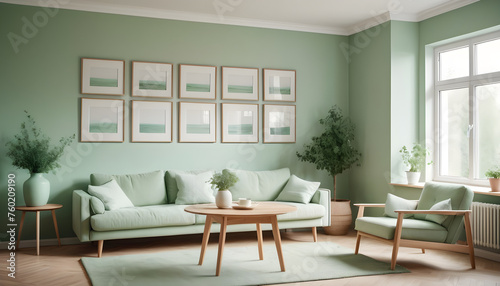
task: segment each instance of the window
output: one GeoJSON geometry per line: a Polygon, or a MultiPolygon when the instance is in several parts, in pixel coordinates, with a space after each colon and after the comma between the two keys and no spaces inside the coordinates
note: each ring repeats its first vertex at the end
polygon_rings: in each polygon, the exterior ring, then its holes
{"type": "Polygon", "coordinates": [[[481,185],[487,185],[484,174],[487,169],[500,164],[500,32],[453,43],[434,48],[434,93],[435,123],[434,170],[434,180],[481,185]]]}

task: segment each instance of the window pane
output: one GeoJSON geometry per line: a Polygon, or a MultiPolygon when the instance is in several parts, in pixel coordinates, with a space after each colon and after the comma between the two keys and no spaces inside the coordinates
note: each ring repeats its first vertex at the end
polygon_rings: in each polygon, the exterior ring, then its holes
{"type": "Polygon", "coordinates": [[[439,156],[440,164],[440,176],[468,177],[469,167],[469,141],[467,137],[467,132],[469,124],[469,95],[468,88],[461,89],[457,89],[442,91],[440,93],[440,117],[439,126],[440,132],[439,136],[440,144],[439,156]]]}
{"type": "Polygon", "coordinates": [[[496,72],[500,71],[500,38],[495,40],[479,44],[476,45],[477,63],[477,74],[482,74],[487,73],[496,72]]]}
{"type": "Polygon", "coordinates": [[[469,75],[469,47],[466,47],[457,49],[440,53],[439,56],[439,72],[440,70],[439,79],[441,80],[445,80],[457,78],[464,77],[469,75]]]}
{"type": "Polygon", "coordinates": [[[484,173],[491,167],[500,164],[500,83],[495,83],[476,87],[477,121],[477,129],[478,139],[477,143],[478,149],[478,169],[475,175],[476,178],[485,178],[484,173]]]}

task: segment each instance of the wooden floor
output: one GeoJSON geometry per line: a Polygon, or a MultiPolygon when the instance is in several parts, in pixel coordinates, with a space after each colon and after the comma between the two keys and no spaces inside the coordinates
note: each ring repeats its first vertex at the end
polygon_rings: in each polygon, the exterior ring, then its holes
{"type": "MultiPolygon", "coordinates": [[[[401,248],[397,263],[409,269],[412,273],[359,277],[298,283],[290,285],[406,285],[444,286],[449,285],[469,285],[500,286],[500,263],[481,258],[476,259],[477,270],[470,269],[468,256],[463,254],[432,250],[428,250],[423,255],[419,249],[401,248]]],[[[36,248],[21,248],[16,253],[16,279],[7,277],[6,261],[9,253],[5,250],[0,251],[1,264],[0,273],[0,285],[48,285],[52,286],[65,285],[91,285],[79,260],[83,256],[96,257],[97,244],[86,243],[78,245],[48,246],[41,247],[41,256],[36,256],[36,248]]],[[[181,249],[200,249],[202,235],[105,241],[103,256],[111,256],[157,252],[181,249]]],[[[361,243],[360,253],[381,261],[390,262],[391,246],[374,240],[364,239],[361,243]]],[[[226,247],[234,247],[256,243],[255,233],[228,233],[226,241],[226,247]]],[[[331,236],[323,234],[319,230],[318,241],[330,241],[349,248],[354,249],[355,243],[355,233],[351,232],[346,236],[331,236]]],[[[310,232],[281,232],[283,244],[294,242],[306,241],[311,242],[313,237],[310,232]]],[[[271,232],[264,232],[264,244],[274,244],[271,232]]],[[[210,237],[209,247],[217,247],[218,235],[214,234],[210,237]]]]}

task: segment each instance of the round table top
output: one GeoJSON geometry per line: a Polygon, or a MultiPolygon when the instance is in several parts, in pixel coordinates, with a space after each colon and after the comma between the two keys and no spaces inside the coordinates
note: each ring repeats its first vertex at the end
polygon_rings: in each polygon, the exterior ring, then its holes
{"type": "Polygon", "coordinates": [[[63,205],[59,204],[45,204],[47,205],[30,207],[26,206],[16,206],[15,209],[21,211],[45,211],[58,209],[63,207],[63,205]]]}
{"type": "MultiPolygon", "coordinates": [[[[288,213],[296,210],[296,207],[291,205],[281,203],[271,202],[252,202],[257,204],[255,206],[253,209],[245,209],[243,210],[239,209],[227,208],[225,209],[219,208],[214,204],[202,204],[192,205],[185,208],[185,211],[191,213],[205,215],[211,215],[234,216],[251,216],[272,215],[276,215],[288,213]]],[[[233,205],[238,206],[234,202],[233,205]]]]}

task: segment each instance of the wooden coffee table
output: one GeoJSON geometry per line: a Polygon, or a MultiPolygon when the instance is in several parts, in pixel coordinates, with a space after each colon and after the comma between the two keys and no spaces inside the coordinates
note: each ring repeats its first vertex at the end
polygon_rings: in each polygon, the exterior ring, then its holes
{"type": "Polygon", "coordinates": [[[195,214],[206,215],[206,219],[200,256],[199,265],[202,265],[206,248],[209,240],[211,226],[213,222],[217,222],[221,224],[220,228],[218,252],[216,271],[216,276],[220,276],[221,266],[221,261],[223,253],[226,235],[226,229],[228,225],[239,224],[256,224],[258,243],[259,259],[263,261],[263,247],[261,223],[268,223],[272,225],[272,229],[281,269],[284,273],[285,269],[282,250],[280,234],[277,219],[277,215],[295,211],[297,207],[280,203],[268,202],[258,202],[255,208],[250,210],[222,209],[218,208],[213,204],[206,204],[194,205],[186,207],[184,211],[195,214]]]}

